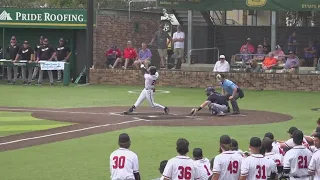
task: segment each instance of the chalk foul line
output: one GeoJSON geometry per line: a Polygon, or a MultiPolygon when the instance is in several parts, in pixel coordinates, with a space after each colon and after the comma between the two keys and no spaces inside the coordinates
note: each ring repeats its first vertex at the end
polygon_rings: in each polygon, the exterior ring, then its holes
{"type": "Polygon", "coordinates": [[[144,121],[144,119],[134,119],[136,120],[122,122],[113,124],[108,124],[93,126],[85,128],[74,130],[67,131],[63,132],[56,133],[40,136],[39,136],[28,138],[16,140],[2,143],[0,143],[0,146],[4,145],[11,144],[19,142],[28,141],[28,140],[41,139],[43,138],[55,136],[65,134],[77,132],[84,131],[88,130],[93,129],[104,127],[120,125],[125,124],[137,122],[142,121],[144,121]]]}
{"type": "Polygon", "coordinates": [[[57,110],[40,109],[35,109],[19,108],[0,108],[0,111],[10,111],[15,112],[13,111],[26,112],[42,112],[57,113],[61,113],[78,114],[83,114],[100,115],[108,115],[111,113],[107,113],[89,112],[73,111],[57,110]]]}

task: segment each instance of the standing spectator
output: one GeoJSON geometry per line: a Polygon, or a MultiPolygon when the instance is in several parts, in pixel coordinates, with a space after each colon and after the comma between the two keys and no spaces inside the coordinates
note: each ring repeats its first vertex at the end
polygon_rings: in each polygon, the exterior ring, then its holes
{"type": "Polygon", "coordinates": [[[255,52],[255,48],[253,44],[252,45],[252,41],[251,38],[247,38],[246,44],[242,45],[242,46],[240,50],[240,52],[243,52],[243,50],[246,46],[247,50],[248,48],[249,54],[254,54],[255,52]]]}
{"type": "Polygon", "coordinates": [[[130,41],[128,41],[127,44],[127,48],[125,48],[123,53],[123,59],[120,59],[120,58],[117,59],[114,64],[112,68],[116,67],[120,61],[121,64],[122,62],[122,61],[124,58],[125,63],[123,67],[122,65],[122,69],[127,69],[128,64],[132,62],[133,63],[137,57],[137,53],[136,49],[132,46],[132,42],[130,41]]]}
{"type": "Polygon", "coordinates": [[[278,63],[282,62],[280,63],[284,63],[285,59],[285,54],[280,46],[281,45],[276,45],[276,48],[274,52],[273,50],[274,58],[278,61],[280,62],[278,63]]]}
{"type": "MultiPolygon", "coordinates": [[[[43,38],[45,37],[41,36],[40,36],[39,40],[39,44],[37,44],[34,50],[35,51],[34,53],[35,55],[34,60],[36,60],[39,55],[40,50],[39,52],[41,46],[43,45],[43,38]]],[[[33,81],[36,77],[39,71],[39,68],[41,67],[34,67],[33,76],[32,74],[32,79],[33,81]]]]}
{"type": "MultiPolygon", "coordinates": [[[[68,62],[71,55],[71,52],[70,48],[66,46],[65,41],[63,38],[60,38],[59,42],[59,46],[56,49],[55,59],[56,59],[57,61],[68,62]]],[[[58,73],[58,77],[57,82],[61,82],[62,78],[62,70],[58,70],[57,73],[58,73]]]]}
{"type": "Polygon", "coordinates": [[[110,158],[110,169],[111,175],[110,179],[113,180],[125,180],[123,179],[132,180],[140,180],[139,166],[139,162],[138,157],[135,153],[130,150],[129,149],[131,145],[131,143],[129,135],[125,133],[123,133],[119,135],[118,141],[119,149],[116,150],[111,153],[110,158]]]}
{"type": "Polygon", "coordinates": [[[291,35],[290,37],[289,35],[288,44],[288,52],[291,51],[295,52],[293,53],[296,54],[298,53],[298,48],[297,48],[299,44],[296,38],[296,31],[294,31],[291,35]]]}
{"type": "Polygon", "coordinates": [[[299,60],[291,50],[289,53],[289,56],[286,61],[285,64],[284,68],[285,72],[294,73],[296,73],[298,70],[299,64],[299,60]]]}
{"type": "Polygon", "coordinates": [[[243,159],[242,155],[236,151],[232,151],[231,148],[231,139],[228,135],[224,135],[220,137],[220,148],[221,154],[217,155],[214,162],[213,168],[213,172],[214,174],[211,180],[227,179],[230,180],[238,180],[240,176],[240,171],[241,163],[243,159]]]}
{"type": "Polygon", "coordinates": [[[220,60],[216,62],[214,67],[213,72],[228,72],[230,71],[230,67],[229,63],[225,60],[225,56],[224,55],[220,55],[219,59],[220,60]]]}
{"type": "Polygon", "coordinates": [[[320,180],[320,150],[320,133],[317,133],[314,137],[315,145],[318,150],[313,154],[309,165],[308,168],[309,174],[312,176],[314,176],[314,180],[320,180]]]}
{"type": "Polygon", "coordinates": [[[308,173],[308,166],[310,162],[312,156],[312,152],[303,145],[302,145],[304,137],[303,133],[299,130],[295,130],[297,131],[294,131],[292,137],[293,137],[293,141],[296,145],[285,154],[283,164],[283,171],[285,174],[289,174],[291,180],[292,179],[303,179],[308,180],[310,176],[308,173]]]}
{"type": "Polygon", "coordinates": [[[159,30],[155,33],[150,43],[151,44],[153,44],[154,41],[156,41],[156,43],[158,51],[161,61],[161,68],[165,68],[165,66],[167,63],[167,58],[168,54],[167,52],[168,44],[170,44],[172,40],[172,39],[167,32],[165,32],[163,28],[163,24],[160,24],[159,26],[159,30]],[[169,38],[169,42],[167,41],[169,38]]]}
{"type": "MultiPolygon", "coordinates": [[[[27,60],[27,63],[32,63],[33,61],[34,50],[30,47],[28,41],[24,41],[22,48],[21,46],[17,54],[14,62],[18,62],[20,60],[27,60]]],[[[23,66],[22,69],[22,73],[23,85],[31,85],[32,77],[33,67],[28,67],[28,64],[25,65],[27,66],[23,66]],[[26,71],[28,71],[28,74],[26,78],[26,75],[26,71]]]]}
{"type": "Polygon", "coordinates": [[[313,41],[311,39],[309,42],[309,46],[306,48],[304,48],[304,54],[305,60],[304,65],[308,67],[312,67],[313,65],[314,60],[317,56],[317,50],[315,45],[313,41]]]}
{"type": "Polygon", "coordinates": [[[177,151],[179,155],[175,157],[170,159],[167,164],[163,173],[163,179],[166,180],[184,179],[193,180],[199,179],[200,175],[199,170],[195,168],[194,162],[191,158],[186,155],[189,151],[189,143],[186,139],[182,138],[181,138],[177,140],[176,145],[176,151],[177,151]]]}
{"type": "Polygon", "coordinates": [[[271,52],[271,46],[268,41],[268,38],[264,38],[263,41],[263,50],[264,54],[269,54],[267,53],[271,52]]]}
{"type": "Polygon", "coordinates": [[[118,49],[117,45],[113,45],[107,52],[106,54],[107,62],[106,61],[107,67],[108,67],[112,69],[113,69],[113,66],[116,60],[121,61],[121,52],[119,48],[118,49]]]}
{"type": "Polygon", "coordinates": [[[180,63],[184,58],[184,47],[185,33],[181,31],[181,27],[179,24],[177,27],[177,33],[176,31],[173,35],[174,49],[174,54],[176,55],[174,67],[171,69],[175,69],[179,60],[180,60],[180,63]]]}
{"type": "MultiPolygon", "coordinates": [[[[49,42],[48,38],[44,38],[43,41],[43,45],[40,47],[38,55],[36,62],[39,63],[40,60],[47,61],[52,61],[55,56],[55,50],[50,44],[49,46],[49,42]]],[[[39,74],[38,83],[37,81],[36,85],[42,85],[43,77],[43,71],[45,70],[40,70],[39,74]]],[[[52,70],[47,70],[49,78],[50,84],[52,87],[53,83],[53,77],[52,70]]]]}
{"type": "Polygon", "coordinates": [[[274,54],[271,52],[270,52],[268,57],[265,58],[262,64],[262,69],[267,70],[269,70],[273,68],[273,67],[278,65],[278,63],[276,59],[274,58],[274,54]]]}
{"type": "Polygon", "coordinates": [[[138,58],[134,63],[133,65],[137,68],[135,69],[140,69],[140,65],[143,63],[147,70],[149,65],[150,64],[152,55],[151,50],[147,48],[147,44],[146,43],[142,43],[142,49],[139,51],[138,58]]]}
{"type": "MultiPolygon", "coordinates": [[[[12,36],[10,42],[9,46],[7,48],[7,52],[9,56],[9,60],[14,61],[18,52],[20,48],[20,45],[18,44],[15,36],[12,36]]],[[[6,83],[11,84],[15,84],[17,78],[18,72],[18,66],[9,65],[8,67],[7,65],[7,70],[8,82],[6,83]],[[13,70],[13,80],[12,77],[12,68],[13,70]]]]}
{"type": "Polygon", "coordinates": [[[201,148],[195,148],[193,151],[193,153],[194,163],[196,167],[199,171],[200,178],[198,179],[203,180],[208,180],[208,179],[212,174],[212,172],[210,168],[210,162],[208,158],[203,157],[203,152],[201,148]]]}
{"type": "Polygon", "coordinates": [[[168,161],[169,160],[164,160],[160,162],[160,166],[159,169],[161,176],[160,178],[152,179],[153,180],[161,180],[162,176],[163,173],[165,168],[168,161]]]}

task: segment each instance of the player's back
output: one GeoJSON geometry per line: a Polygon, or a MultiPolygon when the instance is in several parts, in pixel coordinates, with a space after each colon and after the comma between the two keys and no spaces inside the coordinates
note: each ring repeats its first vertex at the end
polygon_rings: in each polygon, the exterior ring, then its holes
{"type": "Polygon", "coordinates": [[[273,153],[284,155],[284,152],[282,148],[281,147],[280,143],[276,142],[274,142],[272,143],[272,147],[273,147],[271,152],[275,152],[273,153]]]}
{"type": "Polygon", "coordinates": [[[314,178],[314,180],[320,180],[320,150],[316,151],[313,155],[310,163],[308,168],[310,172],[311,172],[315,173],[314,178]]]}
{"type": "Polygon", "coordinates": [[[156,82],[158,78],[158,74],[156,75],[144,74],[145,82],[145,88],[148,89],[154,89],[156,84],[156,82]]]}
{"type": "Polygon", "coordinates": [[[240,171],[242,160],[244,159],[241,154],[236,151],[225,151],[215,157],[214,161],[213,170],[214,175],[215,173],[220,174],[219,180],[238,180],[240,176],[240,171]]]}
{"type": "Polygon", "coordinates": [[[139,167],[138,156],[133,152],[128,149],[122,148],[120,148],[111,153],[110,158],[110,164],[111,180],[133,180],[135,179],[134,174],[135,173],[139,172],[139,167]]]}
{"type": "Polygon", "coordinates": [[[308,166],[310,162],[312,156],[312,152],[304,146],[302,145],[298,146],[296,146],[291,149],[285,154],[283,163],[284,169],[290,169],[290,177],[298,177],[308,179],[308,166]]]}
{"type": "Polygon", "coordinates": [[[272,171],[273,173],[277,173],[277,168],[275,163],[271,160],[264,157],[260,154],[252,154],[252,155],[244,159],[241,166],[241,176],[247,176],[247,180],[251,180],[268,179],[271,175],[272,171]]]}
{"type": "Polygon", "coordinates": [[[212,175],[212,171],[210,169],[210,163],[209,159],[205,158],[202,159],[193,161],[196,168],[199,172],[199,177],[200,175],[199,179],[202,180],[206,180],[212,175]]]}
{"type": "Polygon", "coordinates": [[[272,160],[276,163],[277,166],[282,166],[283,164],[283,156],[280,154],[279,154],[272,152],[268,152],[270,153],[265,153],[265,157],[272,160]]]}
{"type": "Polygon", "coordinates": [[[167,178],[171,180],[192,180],[199,179],[199,172],[196,168],[194,164],[194,162],[190,157],[186,156],[176,156],[168,161],[168,162],[163,173],[163,177],[167,178]]]}

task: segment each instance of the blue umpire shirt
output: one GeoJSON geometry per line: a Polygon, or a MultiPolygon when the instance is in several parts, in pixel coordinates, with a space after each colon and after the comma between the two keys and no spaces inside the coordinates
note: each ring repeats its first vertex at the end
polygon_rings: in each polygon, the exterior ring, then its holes
{"type": "Polygon", "coordinates": [[[228,94],[229,95],[233,95],[233,92],[234,88],[238,88],[238,86],[233,82],[227,79],[226,78],[223,82],[222,81],[220,85],[228,94]]]}

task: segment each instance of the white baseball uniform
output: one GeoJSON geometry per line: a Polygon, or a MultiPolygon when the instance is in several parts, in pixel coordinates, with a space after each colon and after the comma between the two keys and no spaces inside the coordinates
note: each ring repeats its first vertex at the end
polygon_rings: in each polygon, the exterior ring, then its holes
{"type": "MultiPolygon", "coordinates": [[[[293,138],[290,139],[285,142],[285,144],[288,148],[292,148],[296,146],[297,145],[293,142],[293,138]]],[[[305,138],[303,138],[303,143],[302,143],[305,147],[309,149],[310,148],[309,144],[305,138]]]]}
{"type": "Polygon", "coordinates": [[[283,155],[272,152],[268,152],[270,153],[265,153],[265,157],[272,160],[276,163],[277,166],[283,166],[283,155]]]}
{"type": "Polygon", "coordinates": [[[290,175],[289,173],[290,179],[291,180],[297,179],[302,180],[309,180],[308,171],[308,166],[310,162],[312,156],[312,152],[303,145],[298,145],[300,146],[296,146],[291,149],[285,154],[283,164],[283,169],[290,169],[290,175]]]}
{"type": "Polygon", "coordinates": [[[110,158],[110,164],[111,180],[135,180],[134,173],[140,172],[139,171],[139,164],[138,157],[135,153],[128,149],[122,148],[120,148],[111,153],[110,158]]]}
{"type": "Polygon", "coordinates": [[[271,152],[275,152],[273,153],[284,155],[284,152],[282,148],[281,147],[280,143],[278,142],[273,142],[272,145],[273,147],[271,152]]]}
{"type": "Polygon", "coordinates": [[[213,173],[216,174],[220,174],[219,180],[238,180],[240,176],[240,172],[242,160],[244,159],[240,153],[236,151],[225,151],[215,157],[214,162],[213,169],[213,173]]]}
{"type": "Polygon", "coordinates": [[[271,160],[264,157],[263,155],[259,154],[251,154],[250,156],[244,159],[243,160],[241,166],[241,176],[247,176],[247,180],[255,180],[266,179],[270,177],[271,175],[271,173],[278,173],[276,164],[271,160]]]}
{"type": "Polygon", "coordinates": [[[137,107],[146,99],[151,107],[160,108],[164,109],[165,107],[161,105],[154,102],[154,93],[156,82],[159,77],[159,75],[157,71],[155,74],[156,75],[144,74],[145,82],[145,87],[140,94],[140,95],[134,105],[136,107],[137,107]]]}
{"type": "Polygon", "coordinates": [[[193,160],[190,157],[186,156],[176,156],[168,161],[164,171],[163,173],[163,177],[172,180],[198,180],[200,177],[200,173],[198,169],[196,167],[193,160]]]}
{"type": "Polygon", "coordinates": [[[310,172],[314,172],[315,173],[314,180],[320,180],[320,152],[319,150],[317,151],[313,154],[309,165],[308,168],[310,172]]]}
{"type": "Polygon", "coordinates": [[[193,161],[196,168],[199,172],[200,177],[198,178],[201,180],[208,180],[208,178],[212,175],[212,171],[210,169],[210,163],[209,159],[205,158],[202,159],[193,161]]]}

